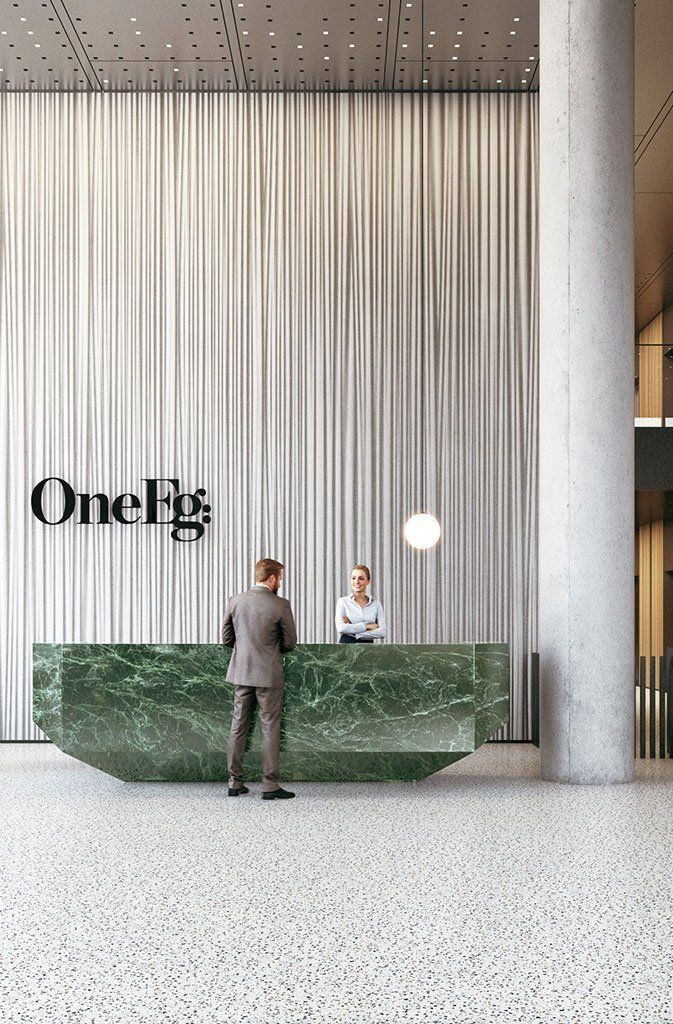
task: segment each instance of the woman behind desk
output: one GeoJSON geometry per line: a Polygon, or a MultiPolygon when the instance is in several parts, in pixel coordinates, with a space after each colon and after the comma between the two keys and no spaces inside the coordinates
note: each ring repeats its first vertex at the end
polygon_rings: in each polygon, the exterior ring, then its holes
{"type": "Polygon", "coordinates": [[[373,643],[375,639],[384,639],[386,635],[386,624],[384,612],[380,601],[367,595],[367,588],[371,580],[370,569],[364,565],[356,565],[351,572],[351,593],[338,599],[336,609],[335,620],[340,643],[373,643]]]}

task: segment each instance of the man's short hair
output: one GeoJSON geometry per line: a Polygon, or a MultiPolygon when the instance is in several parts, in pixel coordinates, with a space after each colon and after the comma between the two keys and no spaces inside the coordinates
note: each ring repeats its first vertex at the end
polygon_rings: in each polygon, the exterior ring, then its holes
{"type": "Polygon", "coordinates": [[[352,571],[359,570],[365,573],[367,580],[371,580],[371,574],[369,569],[366,565],[358,564],[354,566],[352,571]]]}
{"type": "Polygon", "coordinates": [[[255,578],[257,583],[261,583],[266,581],[271,575],[279,576],[284,567],[283,564],[276,560],[268,558],[263,558],[256,563],[255,570],[255,578]]]}

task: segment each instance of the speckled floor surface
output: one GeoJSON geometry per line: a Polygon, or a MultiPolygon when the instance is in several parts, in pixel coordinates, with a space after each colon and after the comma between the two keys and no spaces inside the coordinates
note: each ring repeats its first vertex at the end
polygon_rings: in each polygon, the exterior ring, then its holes
{"type": "Polygon", "coordinates": [[[213,784],[125,784],[86,767],[47,745],[0,745],[0,1019],[3,1024],[275,1024],[489,1024],[554,1024],[664,1024],[673,1022],[673,762],[639,764],[637,784],[611,788],[566,787],[539,782],[534,747],[491,745],[422,784],[297,785],[298,799],[288,803],[262,803],[257,793],[231,801],[213,784]]]}

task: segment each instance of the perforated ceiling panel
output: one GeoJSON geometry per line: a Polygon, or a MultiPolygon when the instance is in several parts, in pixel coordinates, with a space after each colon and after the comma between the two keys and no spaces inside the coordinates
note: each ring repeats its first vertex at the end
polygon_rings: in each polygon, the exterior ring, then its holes
{"type": "Polygon", "coordinates": [[[5,0],[0,6],[0,88],[6,90],[421,90],[529,90],[537,87],[538,51],[538,0],[347,0],[117,0],[112,4],[98,0],[5,0]]]}

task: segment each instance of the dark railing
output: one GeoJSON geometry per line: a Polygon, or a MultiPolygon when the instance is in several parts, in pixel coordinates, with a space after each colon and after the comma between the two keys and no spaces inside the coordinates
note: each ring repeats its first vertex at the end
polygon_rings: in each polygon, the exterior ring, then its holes
{"type": "MultiPolygon", "coordinates": [[[[636,659],[635,686],[635,733],[634,740],[635,756],[641,758],[673,758],[673,655],[666,657],[641,657],[636,659]]],[[[539,654],[535,653],[531,655],[531,742],[539,747],[539,654]]]]}
{"type": "Polygon", "coordinates": [[[540,743],[539,734],[540,700],[539,653],[533,652],[531,655],[531,667],[530,671],[531,687],[531,742],[539,748],[540,743]]]}
{"type": "Polygon", "coordinates": [[[635,755],[640,758],[660,758],[673,757],[673,658],[641,656],[636,662],[635,695],[635,735],[634,739],[635,755]]]}

